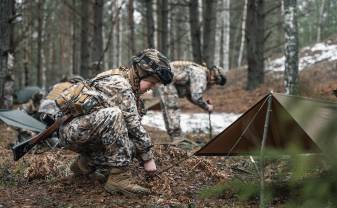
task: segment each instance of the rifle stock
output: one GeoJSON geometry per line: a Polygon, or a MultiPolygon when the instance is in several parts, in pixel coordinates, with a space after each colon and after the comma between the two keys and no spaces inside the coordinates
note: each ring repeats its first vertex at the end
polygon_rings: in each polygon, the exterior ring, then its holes
{"type": "Polygon", "coordinates": [[[46,129],[30,139],[15,145],[12,148],[13,155],[14,157],[14,161],[17,161],[33,148],[35,145],[48,138],[48,136],[57,130],[63,122],[68,120],[71,118],[69,117],[65,118],[60,118],[56,120],[55,121],[55,122],[46,129]]]}

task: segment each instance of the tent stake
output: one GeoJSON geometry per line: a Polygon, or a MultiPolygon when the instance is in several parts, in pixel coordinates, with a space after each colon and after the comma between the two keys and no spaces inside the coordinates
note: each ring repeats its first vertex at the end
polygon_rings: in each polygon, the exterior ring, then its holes
{"type": "Polygon", "coordinates": [[[264,178],[264,153],[265,145],[268,133],[268,130],[270,122],[271,105],[272,101],[272,94],[271,92],[267,98],[268,100],[268,104],[267,108],[265,121],[264,126],[263,136],[261,144],[260,155],[260,206],[258,207],[263,208],[267,207],[266,206],[265,198],[264,193],[265,195],[264,178]]]}

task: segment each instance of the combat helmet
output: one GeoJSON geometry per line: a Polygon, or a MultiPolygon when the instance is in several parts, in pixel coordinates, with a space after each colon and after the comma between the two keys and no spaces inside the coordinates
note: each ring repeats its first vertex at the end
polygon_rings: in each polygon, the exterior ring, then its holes
{"type": "Polygon", "coordinates": [[[221,85],[225,85],[227,81],[226,76],[224,74],[224,69],[221,67],[214,65],[210,68],[210,71],[213,75],[215,79],[216,84],[221,85]]]}
{"type": "Polygon", "coordinates": [[[145,49],[137,54],[137,55],[132,57],[131,59],[132,65],[133,63],[136,67],[146,73],[141,73],[142,75],[138,78],[141,80],[147,77],[152,76],[158,77],[160,82],[164,84],[165,85],[170,84],[173,78],[173,74],[170,67],[168,59],[161,53],[158,50],[154,49],[145,49]]]}

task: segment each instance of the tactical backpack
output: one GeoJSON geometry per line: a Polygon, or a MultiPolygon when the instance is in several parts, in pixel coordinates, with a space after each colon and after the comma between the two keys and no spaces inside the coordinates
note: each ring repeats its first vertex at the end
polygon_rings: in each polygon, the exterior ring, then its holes
{"type": "Polygon", "coordinates": [[[60,111],[64,114],[70,114],[74,117],[91,113],[95,107],[104,106],[106,105],[102,96],[95,87],[95,82],[106,77],[114,75],[120,75],[123,73],[118,69],[112,69],[99,74],[94,78],[90,80],[86,80],[73,85],[66,89],[62,94],[58,96],[55,100],[56,105],[60,108],[60,111]]]}

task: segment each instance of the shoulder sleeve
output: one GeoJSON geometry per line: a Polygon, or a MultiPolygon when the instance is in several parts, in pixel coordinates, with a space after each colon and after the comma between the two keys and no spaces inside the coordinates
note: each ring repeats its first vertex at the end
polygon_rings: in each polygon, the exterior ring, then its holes
{"type": "Polygon", "coordinates": [[[153,154],[151,149],[153,145],[150,138],[148,134],[144,128],[141,123],[141,118],[138,112],[136,102],[135,96],[130,88],[126,88],[121,93],[121,100],[120,107],[123,113],[124,118],[129,134],[130,139],[132,140],[136,149],[136,153],[144,162],[153,158],[153,154]]]}

